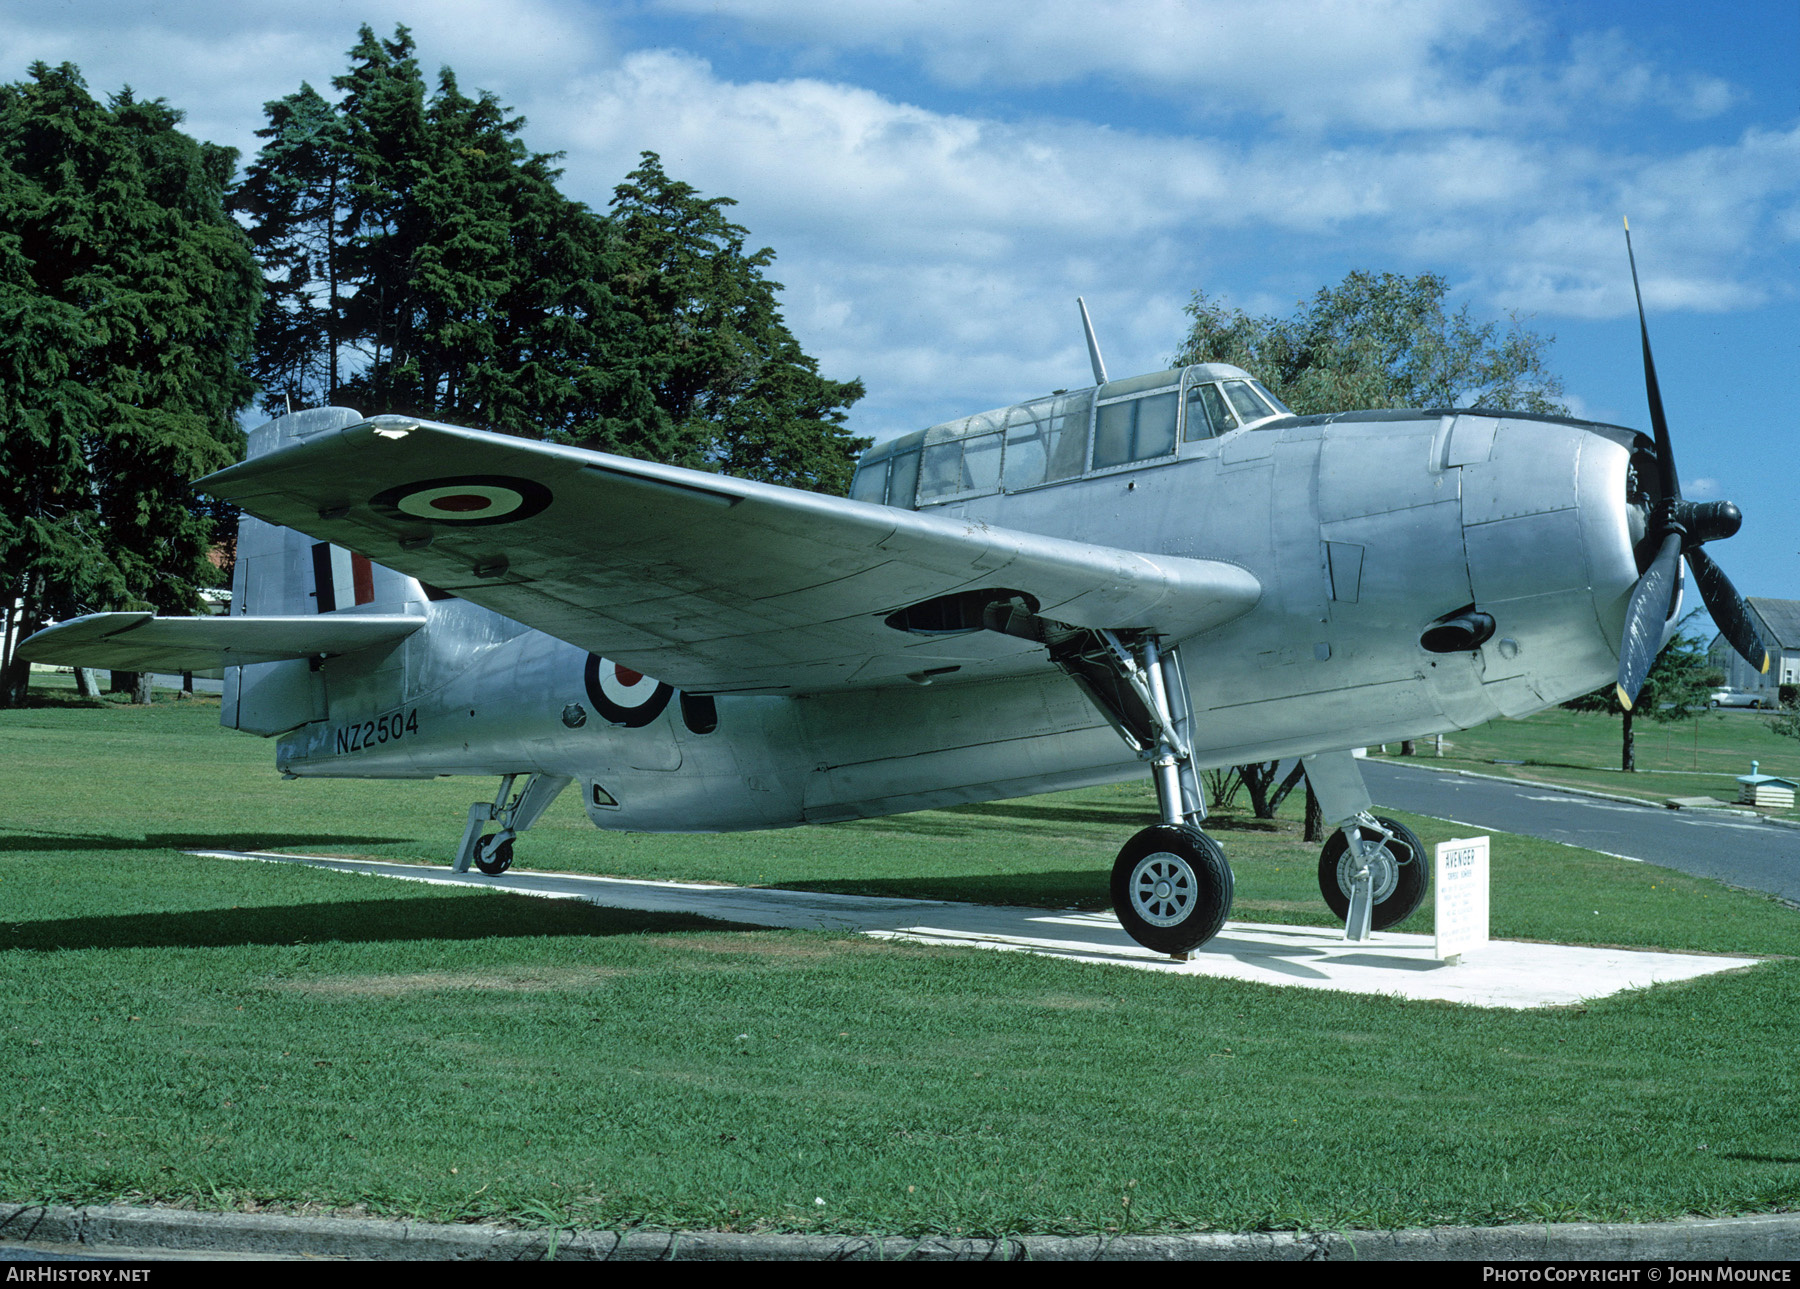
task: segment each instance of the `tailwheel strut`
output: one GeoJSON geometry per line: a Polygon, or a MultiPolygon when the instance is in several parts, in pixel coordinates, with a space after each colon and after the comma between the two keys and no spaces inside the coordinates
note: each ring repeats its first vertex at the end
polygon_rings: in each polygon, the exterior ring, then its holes
{"type": "Polygon", "coordinates": [[[476,802],[470,806],[466,825],[452,868],[457,873],[467,872],[471,864],[485,874],[496,876],[506,871],[513,863],[513,844],[516,837],[534,824],[572,779],[540,772],[526,775],[526,783],[515,796],[512,786],[520,776],[516,773],[503,775],[495,799],[491,802],[476,802]],[[500,829],[484,835],[485,824],[499,821],[500,829]]]}
{"type": "Polygon", "coordinates": [[[1305,771],[1325,819],[1338,821],[1338,826],[1325,843],[1319,863],[1320,892],[1335,915],[1345,920],[1345,940],[1361,941],[1373,932],[1393,927],[1415,912],[1426,896],[1431,878],[1431,859],[1417,835],[1396,820],[1376,817],[1356,758],[1347,750],[1305,756],[1305,771]]]}

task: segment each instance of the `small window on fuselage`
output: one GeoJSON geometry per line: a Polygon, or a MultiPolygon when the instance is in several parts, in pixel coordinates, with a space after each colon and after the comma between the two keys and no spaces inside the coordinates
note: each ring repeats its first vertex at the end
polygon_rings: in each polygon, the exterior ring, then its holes
{"type": "Polygon", "coordinates": [[[850,492],[851,499],[881,505],[885,497],[888,468],[888,461],[884,459],[860,465],[854,476],[850,492]]]}
{"type": "Polygon", "coordinates": [[[1096,469],[1169,455],[1174,451],[1178,393],[1170,391],[1103,405],[1099,408],[1096,422],[1093,465],[1096,469]]]}

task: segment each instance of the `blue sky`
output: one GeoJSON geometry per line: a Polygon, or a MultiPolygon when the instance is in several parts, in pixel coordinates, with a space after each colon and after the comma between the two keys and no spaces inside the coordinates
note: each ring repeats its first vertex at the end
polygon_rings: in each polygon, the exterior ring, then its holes
{"type": "Polygon", "coordinates": [[[1161,368],[1183,335],[1183,307],[1195,289],[1255,312],[1283,312],[1351,269],[1441,272],[1480,317],[1518,316],[1556,340],[1550,356],[1578,413],[1640,427],[1647,418],[1619,216],[1631,215],[1663,389],[1688,494],[1736,499],[1747,516],[1742,534],[1714,550],[1746,594],[1800,598],[1794,378],[1800,373],[1800,4],[1751,0],[1723,9],[1655,2],[1493,0],[960,3],[956,0],[398,0],[360,4],[12,0],[0,13],[0,68],[13,80],[34,60],[77,62],[97,93],[126,84],[184,110],[194,134],[250,152],[264,101],[337,75],[359,24],[412,26],[426,67],[453,66],[464,88],[490,88],[529,118],[528,145],[566,153],[565,191],[600,207],[643,148],[707,194],[732,196],[755,244],[774,247],[789,324],[830,375],[868,384],[852,428],[880,437],[1089,379],[1073,298],[1087,297],[1112,374],[1161,368]]]}

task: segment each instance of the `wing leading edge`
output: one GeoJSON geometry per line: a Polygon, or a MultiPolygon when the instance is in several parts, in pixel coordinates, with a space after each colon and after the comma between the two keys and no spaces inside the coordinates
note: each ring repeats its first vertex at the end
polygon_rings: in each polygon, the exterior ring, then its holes
{"type": "Polygon", "coordinates": [[[919,633],[887,625],[888,615],[935,598],[978,589],[1003,589],[1027,596],[1043,617],[1083,628],[1144,628],[1180,640],[1239,617],[1261,598],[1258,580],[1242,568],[1222,562],[1141,554],[407,418],[382,417],[319,434],[200,480],[197,486],[265,520],[344,546],[517,621],[694,692],[806,691],[890,683],[922,673],[971,678],[1035,670],[1047,664],[1039,645],[991,631],[919,633]]]}

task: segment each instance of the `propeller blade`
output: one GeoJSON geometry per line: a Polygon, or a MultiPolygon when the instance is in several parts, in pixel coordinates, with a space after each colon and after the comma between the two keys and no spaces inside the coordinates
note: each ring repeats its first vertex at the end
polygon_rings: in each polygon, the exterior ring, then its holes
{"type": "Polygon", "coordinates": [[[1665,414],[1655,369],[1627,219],[1625,231],[1634,290],[1639,317],[1647,397],[1656,446],[1663,496],[1667,500],[1680,500],[1681,494],[1665,414]]]}
{"type": "Polygon", "coordinates": [[[1664,540],[1654,560],[1633,589],[1628,607],[1620,653],[1617,695],[1622,706],[1631,709],[1662,645],[1665,626],[1672,607],[1681,553],[1681,535],[1672,531],[1664,540]]]}
{"type": "Polygon", "coordinates": [[[1743,599],[1722,569],[1697,545],[1685,552],[1704,603],[1720,631],[1744,659],[1761,673],[1767,673],[1771,664],[1770,654],[1743,599]]]}

